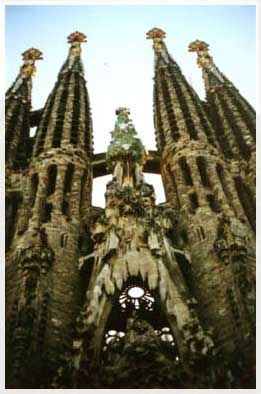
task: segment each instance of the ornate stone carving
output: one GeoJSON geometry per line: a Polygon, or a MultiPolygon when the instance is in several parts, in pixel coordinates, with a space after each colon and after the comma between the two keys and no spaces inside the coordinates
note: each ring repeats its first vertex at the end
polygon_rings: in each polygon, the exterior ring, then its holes
{"type": "Polygon", "coordinates": [[[245,226],[239,221],[233,220],[225,214],[222,214],[220,218],[217,233],[217,238],[215,242],[214,246],[218,254],[225,264],[229,264],[233,259],[237,258],[244,259],[247,255],[247,230],[245,226]]]}

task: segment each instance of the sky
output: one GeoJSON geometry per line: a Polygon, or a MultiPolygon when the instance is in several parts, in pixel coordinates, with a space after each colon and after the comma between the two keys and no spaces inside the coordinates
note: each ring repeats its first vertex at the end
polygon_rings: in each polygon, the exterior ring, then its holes
{"type": "MultiPolygon", "coordinates": [[[[67,36],[76,29],[87,35],[88,42],[82,45],[82,56],[92,112],[94,132],[94,153],[106,151],[110,140],[110,133],[113,129],[115,120],[115,109],[122,105],[130,108],[131,116],[137,131],[147,149],[155,149],[155,137],[153,123],[152,93],[153,89],[153,53],[151,40],[146,40],[146,32],[155,26],[167,32],[166,43],[169,51],[181,68],[185,76],[203,100],[205,96],[201,70],[196,66],[196,53],[188,53],[187,46],[196,39],[205,40],[210,46],[210,52],[217,66],[236,86],[247,100],[256,108],[256,26],[255,5],[135,5],[77,5],[71,6],[51,5],[9,5],[5,10],[6,80],[6,90],[16,78],[21,62],[21,52],[33,46],[43,51],[44,60],[37,62],[37,73],[33,81],[32,105],[34,109],[42,108],[55,83],[59,71],[68,53],[67,36]]],[[[109,176],[94,180],[93,205],[104,206],[104,197],[105,185],[111,177],[109,176]]],[[[146,180],[155,186],[158,203],[165,200],[160,175],[146,175],[146,180]]]]}

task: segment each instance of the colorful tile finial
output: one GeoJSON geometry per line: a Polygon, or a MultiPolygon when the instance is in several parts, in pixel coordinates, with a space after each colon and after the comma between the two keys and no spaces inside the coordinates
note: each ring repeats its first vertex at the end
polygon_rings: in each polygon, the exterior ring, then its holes
{"type": "Polygon", "coordinates": [[[82,43],[87,42],[87,38],[83,33],[76,31],[72,33],[66,38],[68,39],[68,43],[72,43],[71,44],[75,42],[82,43]]]}
{"type": "Polygon", "coordinates": [[[146,37],[148,39],[152,39],[153,41],[153,48],[156,53],[163,53],[165,49],[165,44],[163,40],[166,36],[166,34],[163,30],[156,28],[154,28],[147,32],[146,37]]]}
{"type": "Polygon", "coordinates": [[[22,99],[26,102],[31,100],[31,79],[36,73],[35,61],[38,60],[42,60],[43,58],[42,54],[43,55],[41,51],[35,48],[30,48],[22,53],[23,63],[20,68],[20,70],[17,78],[15,82],[8,92],[6,98],[10,97],[10,95],[14,94],[16,99],[20,95],[17,93],[19,89],[24,82],[28,84],[28,93],[27,97],[22,99]]]}
{"type": "Polygon", "coordinates": [[[24,62],[22,66],[20,67],[20,71],[18,80],[22,79],[21,80],[33,77],[34,76],[36,72],[35,61],[38,60],[42,60],[43,58],[42,54],[43,55],[41,51],[35,48],[31,48],[22,53],[22,57],[24,62]]]}
{"type": "Polygon", "coordinates": [[[128,108],[124,107],[119,107],[119,108],[115,110],[115,114],[118,116],[127,116],[127,118],[130,114],[130,110],[128,108]]]}
{"type": "Polygon", "coordinates": [[[41,60],[43,59],[42,54],[43,56],[42,52],[35,48],[31,48],[22,53],[22,56],[24,61],[28,61],[32,60],[33,61],[37,60],[41,60]]]}
{"type": "Polygon", "coordinates": [[[150,30],[146,33],[146,38],[149,39],[164,39],[166,37],[166,33],[162,30],[158,28],[154,28],[150,30]]]}
{"type": "Polygon", "coordinates": [[[197,53],[202,51],[206,51],[207,53],[209,46],[210,45],[205,42],[200,40],[196,40],[190,44],[189,47],[188,46],[190,52],[197,52],[197,53]]]}
{"type": "Polygon", "coordinates": [[[129,160],[133,160],[137,164],[141,165],[144,159],[145,149],[142,144],[140,139],[138,137],[137,133],[130,117],[130,110],[125,107],[120,107],[115,111],[117,117],[114,129],[111,133],[112,139],[107,152],[107,159],[109,167],[114,168],[118,160],[125,163],[129,160]]]}
{"type": "Polygon", "coordinates": [[[209,51],[209,46],[206,42],[199,40],[195,40],[195,41],[191,43],[188,47],[188,51],[191,52],[196,52],[198,56],[197,63],[200,68],[204,68],[210,66],[208,65],[213,64],[213,59],[209,54],[208,49],[209,51]]]}
{"type": "Polygon", "coordinates": [[[80,57],[82,49],[81,48],[81,43],[83,43],[87,42],[87,38],[83,33],[76,31],[72,33],[67,37],[68,43],[72,44],[69,50],[70,61],[69,64],[69,69],[71,68],[73,63],[74,63],[75,58],[80,57]]]}

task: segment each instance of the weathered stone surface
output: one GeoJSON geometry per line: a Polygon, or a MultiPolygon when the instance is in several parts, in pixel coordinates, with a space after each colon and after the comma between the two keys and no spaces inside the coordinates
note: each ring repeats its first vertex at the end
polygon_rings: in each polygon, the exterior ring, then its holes
{"type": "MultiPolygon", "coordinates": [[[[213,338],[218,349],[228,360],[238,347],[238,343],[242,343],[250,354],[253,350],[254,332],[253,326],[255,298],[255,284],[253,264],[255,249],[255,139],[255,115],[253,110],[226,77],[218,70],[208,52],[208,45],[198,40],[190,45],[190,50],[198,52],[198,65],[203,68],[203,75],[208,100],[204,106],[185,79],[179,67],[169,54],[162,37],[155,33],[153,29],[148,38],[154,39],[155,61],[154,94],[154,115],[157,141],[160,152],[162,175],[167,201],[180,212],[178,229],[182,231],[182,238],[176,237],[184,248],[184,242],[190,253],[193,292],[198,302],[198,313],[203,322],[213,329],[213,338]],[[228,218],[228,228],[232,227],[245,234],[229,241],[226,236],[221,236],[220,227],[224,217],[228,218]],[[252,309],[252,318],[248,317],[248,308],[252,309]]],[[[233,384],[240,384],[234,380],[233,384]]]]}
{"type": "Polygon", "coordinates": [[[69,54],[58,75],[58,79],[42,110],[30,112],[31,84],[35,60],[41,58],[41,53],[33,48],[23,54],[25,61],[15,82],[7,92],[6,119],[7,132],[6,203],[6,388],[79,388],[84,389],[117,388],[165,388],[170,389],[255,388],[255,126],[254,111],[227,78],[218,70],[208,52],[208,45],[198,39],[189,48],[199,54],[198,63],[203,69],[207,100],[203,103],[184,77],[181,70],[169,53],[163,40],[167,33],[154,27],[146,36],[152,40],[155,53],[154,116],[158,152],[147,152],[139,139],[126,108],[119,108],[111,143],[106,154],[92,155],[92,120],[81,55],[81,43],[86,42],[85,34],[74,32],[68,38],[70,45],[69,54]],[[112,173],[112,180],[107,184],[105,209],[93,207],[91,201],[92,178],[112,173]],[[156,206],[154,188],[145,182],[143,172],[161,173],[167,201],[156,206]],[[35,137],[29,138],[29,124],[38,126],[35,137]]]}

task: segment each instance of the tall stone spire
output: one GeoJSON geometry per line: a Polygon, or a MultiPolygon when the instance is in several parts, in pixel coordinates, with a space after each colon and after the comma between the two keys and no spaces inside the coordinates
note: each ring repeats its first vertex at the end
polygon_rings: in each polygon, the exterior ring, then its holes
{"type": "Polygon", "coordinates": [[[166,34],[162,29],[154,28],[147,33],[147,39],[153,39],[153,47],[155,54],[154,99],[154,111],[155,125],[157,132],[157,142],[159,149],[163,151],[165,145],[175,143],[176,146],[179,140],[191,140],[205,142],[209,142],[214,146],[216,142],[213,130],[204,111],[200,100],[196,93],[186,80],[182,73],[181,69],[168,52],[164,39],[166,34]]]}
{"type": "Polygon", "coordinates": [[[83,155],[87,154],[90,158],[92,151],[92,123],[91,119],[89,99],[85,84],[83,64],[81,58],[81,44],[87,41],[84,34],[77,31],[68,36],[68,42],[70,45],[68,56],[58,75],[58,79],[52,91],[47,100],[36,135],[36,139],[33,154],[34,158],[48,149],[55,148],[63,148],[69,145],[73,148],[76,148],[81,151],[83,155]]]}
{"type": "Polygon", "coordinates": [[[27,387],[39,383],[44,375],[48,376],[49,385],[58,364],[70,346],[73,330],[73,324],[80,301],[80,280],[77,262],[79,251],[79,240],[84,230],[88,232],[88,221],[86,213],[90,211],[92,182],[92,126],[88,96],[83,75],[83,66],[80,58],[81,42],[86,42],[86,37],[81,33],[75,32],[69,36],[70,49],[68,57],[58,76],[58,80],[45,105],[37,131],[34,149],[23,183],[23,198],[17,214],[15,232],[11,242],[7,262],[6,288],[10,301],[6,310],[8,325],[8,365],[15,365],[14,370],[10,370],[9,379],[14,379],[16,386],[27,387]]]}
{"type": "MultiPolygon", "coordinates": [[[[186,81],[179,67],[169,54],[163,41],[165,33],[158,29],[153,29],[146,35],[154,41],[155,60],[154,107],[155,127],[160,154],[162,178],[166,195],[167,201],[180,212],[182,212],[180,225],[185,235],[185,241],[191,253],[191,258],[193,262],[191,266],[197,298],[202,308],[202,315],[207,323],[216,328],[215,335],[225,352],[231,347],[236,348],[236,341],[240,341],[247,333],[250,327],[244,327],[235,334],[236,322],[231,317],[229,302],[226,295],[235,280],[231,267],[223,271],[216,271],[223,259],[219,256],[213,256],[213,242],[220,237],[218,227],[222,228],[226,217],[233,218],[232,222],[246,234],[253,227],[252,218],[252,210],[249,216],[237,197],[237,192],[230,169],[216,142],[215,133],[204,111],[201,101],[186,81]],[[216,304],[224,309],[224,314],[220,316],[213,312],[216,304]],[[209,275],[212,282],[221,283],[217,288],[209,288],[209,275]],[[204,232],[204,227],[208,227],[208,233],[204,232]],[[247,217],[249,221],[249,226],[245,223],[247,217]]],[[[244,295],[241,295],[240,305],[244,303],[244,295]]]]}
{"type": "Polygon", "coordinates": [[[190,44],[188,48],[190,52],[196,52],[197,56],[197,65],[201,68],[206,92],[207,106],[209,110],[209,114],[216,131],[216,136],[220,146],[226,158],[243,158],[249,161],[251,154],[255,153],[255,112],[251,105],[246,101],[233,84],[218,68],[214,62],[212,57],[209,53],[209,46],[205,41],[197,40],[190,44]]]}
{"type": "Polygon", "coordinates": [[[6,161],[7,166],[12,167],[22,167],[26,166],[27,152],[29,136],[29,118],[31,106],[32,78],[36,72],[35,61],[42,59],[42,54],[37,48],[31,48],[22,53],[23,62],[18,75],[15,81],[11,86],[6,93],[6,101],[5,106],[6,116],[5,120],[6,130],[6,145],[5,149],[6,161]]]}
{"type": "MultiPolygon", "coordinates": [[[[201,101],[195,92],[186,80],[177,64],[169,54],[164,41],[165,32],[159,29],[154,28],[147,33],[147,38],[153,40],[153,46],[155,54],[154,65],[155,65],[154,78],[154,119],[157,143],[160,152],[162,177],[164,187],[167,200],[171,202],[175,207],[179,208],[182,204],[178,191],[177,184],[179,176],[177,168],[181,168],[181,174],[188,173],[188,160],[196,169],[198,165],[194,166],[191,152],[188,156],[186,160],[183,156],[183,151],[190,147],[195,153],[198,149],[198,156],[201,157],[203,153],[212,152],[217,155],[218,151],[213,129],[203,108],[201,101]]],[[[193,182],[188,180],[190,174],[185,182],[192,185],[193,182]]],[[[192,189],[189,198],[194,199],[192,189]]]]}
{"type": "Polygon", "coordinates": [[[256,165],[255,126],[255,111],[239,92],[230,80],[218,69],[208,51],[209,45],[203,41],[197,40],[189,44],[189,52],[197,52],[197,64],[201,68],[206,91],[207,108],[210,119],[215,129],[217,139],[225,157],[230,160],[237,161],[231,168],[237,193],[246,215],[246,216],[252,227],[255,231],[255,205],[256,183],[256,165]]]}

